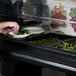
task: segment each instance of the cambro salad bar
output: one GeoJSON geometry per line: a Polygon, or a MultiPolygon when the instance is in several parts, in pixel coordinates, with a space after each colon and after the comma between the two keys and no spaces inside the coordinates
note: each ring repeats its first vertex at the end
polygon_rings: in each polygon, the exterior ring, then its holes
{"type": "Polygon", "coordinates": [[[7,49],[8,50],[10,55],[9,54],[10,58],[13,58],[23,61],[34,64],[38,65],[42,67],[45,67],[52,68],[52,67],[56,69],[61,70],[66,72],[67,71],[76,72],[76,41],[75,37],[63,35],[56,34],[54,33],[50,33],[46,34],[40,33],[42,34],[31,35],[27,37],[19,39],[20,38],[15,38],[15,39],[11,37],[7,36],[1,35],[0,36],[4,41],[5,39],[4,43],[1,48],[3,50],[7,49]]]}
{"type": "MultiPolygon", "coordinates": [[[[6,74],[6,76],[16,76],[11,74],[11,73],[13,69],[8,67],[13,67],[13,63],[14,64],[18,63],[18,61],[25,62],[40,66],[42,68],[46,67],[51,68],[53,68],[64,72],[67,73],[67,76],[76,76],[76,1],[74,0],[45,0],[47,1],[41,0],[23,0],[23,6],[24,6],[21,11],[23,12],[21,16],[26,16],[24,20],[22,21],[26,23],[27,21],[25,20],[32,18],[32,17],[36,19],[34,20],[40,19],[41,25],[40,27],[42,27],[41,29],[39,28],[35,28],[30,31],[32,32],[30,32],[26,30],[26,33],[24,30],[26,29],[20,30],[18,31],[20,32],[10,32],[8,36],[7,36],[0,34],[0,37],[2,42],[0,48],[1,52],[5,53],[4,57],[6,64],[4,62],[5,68],[3,68],[3,73],[6,72],[6,74]],[[44,30],[48,32],[52,32],[53,33],[49,33],[43,34],[44,30]],[[31,11],[32,12],[28,12],[30,11],[31,8],[29,7],[33,7],[31,11]],[[13,60],[17,60],[17,62],[13,62],[13,60]],[[11,75],[9,75],[7,74],[9,71],[11,75]],[[62,33],[60,34],[54,34],[56,33],[62,33]],[[29,8],[29,11],[27,9],[25,8],[29,8]],[[33,15],[31,14],[29,13],[33,13],[33,15]],[[8,70],[6,69],[7,66],[8,70]],[[68,6],[67,4],[68,2],[68,6]],[[28,15],[28,19],[27,17],[28,15]],[[45,29],[42,29],[43,28],[45,29]]],[[[22,74],[20,75],[15,75],[18,76],[22,76],[22,74]]],[[[34,75],[37,76],[37,75],[38,74],[34,75]]],[[[39,74],[38,76],[40,76],[39,74]]],[[[29,22],[28,23],[29,25],[29,22]]]]}

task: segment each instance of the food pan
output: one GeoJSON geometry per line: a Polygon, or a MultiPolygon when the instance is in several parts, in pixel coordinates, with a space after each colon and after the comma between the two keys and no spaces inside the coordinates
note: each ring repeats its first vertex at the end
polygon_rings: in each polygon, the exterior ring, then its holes
{"type": "MultiPolygon", "coordinates": [[[[28,47],[27,46],[31,47],[31,48],[38,49],[38,50],[43,50],[44,51],[46,50],[48,52],[50,51],[50,52],[53,52],[57,54],[64,55],[65,54],[65,55],[76,56],[76,55],[74,55],[75,54],[75,52],[72,53],[71,52],[69,53],[69,51],[66,51],[60,48],[57,48],[55,47],[57,44],[64,42],[64,41],[68,41],[69,42],[70,40],[73,40],[73,42],[75,42],[76,44],[75,37],[72,36],[67,36],[67,35],[60,35],[60,34],[55,34],[55,33],[48,33],[48,34],[38,34],[38,35],[32,35],[32,36],[28,36],[27,38],[24,39],[13,39],[13,38],[11,38],[1,35],[2,38],[8,41],[11,41],[11,42],[18,42],[18,43],[24,44],[24,46],[28,47]],[[55,38],[58,38],[58,41],[56,40],[56,42],[52,42],[50,45],[49,44],[44,44],[42,45],[40,44],[40,45],[38,44],[31,43],[31,41],[37,40],[36,41],[42,39],[54,38],[55,37],[55,38]],[[26,46],[26,45],[28,45],[26,46]],[[74,40],[73,39],[74,39],[74,40]],[[74,54],[73,53],[74,53],[74,54]]],[[[52,41],[52,40],[51,40],[52,41]]]]}
{"type": "Polygon", "coordinates": [[[71,36],[63,35],[52,33],[47,33],[49,34],[45,34],[36,36],[30,37],[25,40],[29,46],[32,46],[33,48],[46,50],[49,51],[61,54],[64,54],[72,56],[76,54],[76,49],[75,51],[76,47],[76,43],[75,37],[71,36]],[[57,47],[55,47],[59,44],[64,43],[62,42],[66,43],[64,42],[69,42],[70,47],[71,46],[74,46],[75,48],[72,50],[67,50],[57,47]],[[43,42],[40,41],[41,39],[42,41],[43,42]],[[37,43],[36,44],[36,42],[37,42],[37,43]]]}
{"type": "Polygon", "coordinates": [[[30,44],[42,46],[48,46],[58,43],[56,42],[60,42],[64,40],[71,39],[74,37],[63,35],[51,33],[47,33],[49,34],[43,34],[35,36],[30,37],[30,36],[25,40],[29,42],[29,44],[30,44]]]}
{"type": "Polygon", "coordinates": [[[62,51],[72,53],[76,54],[76,39],[75,38],[73,39],[69,39],[62,41],[50,46],[50,47],[54,48],[58,48],[56,49],[62,51]]]}

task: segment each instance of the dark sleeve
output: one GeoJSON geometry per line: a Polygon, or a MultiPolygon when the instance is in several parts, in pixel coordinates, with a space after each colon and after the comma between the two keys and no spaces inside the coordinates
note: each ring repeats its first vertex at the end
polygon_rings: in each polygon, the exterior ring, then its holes
{"type": "Polygon", "coordinates": [[[0,21],[6,21],[10,20],[11,21],[12,20],[13,21],[17,20],[18,15],[20,14],[20,10],[22,6],[22,3],[19,2],[14,5],[10,4],[12,3],[6,2],[0,2],[0,21]],[[19,3],[19,4],[18,5],[18,3],[19,3]],[[20,7],[20,5],[21,5],[21,6],[20,7]]]}
{"type": "Polygon", "coordinates": [[[23,1],[16,1],[16,4],[15,2],[14,6],[16,9],[16,10],[20,15],[22,13],[23,1]],[[18,10],[19,11],[17,11],[17,10],[18,10]]]}

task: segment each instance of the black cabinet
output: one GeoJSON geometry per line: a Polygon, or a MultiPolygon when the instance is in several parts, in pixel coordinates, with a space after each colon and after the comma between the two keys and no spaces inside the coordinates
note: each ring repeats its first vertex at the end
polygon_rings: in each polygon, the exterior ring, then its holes
{"type": "Polygon", "coordinates": [[[3,52],[5,51],[1,50],[0,51],[0,76],[6,76],[5,73],[5,66],[6,62],[5,59],[6,61],[5,56],[3,52]]]}
{"type": "Polygon", "coordinates": [[[25,75],[29,76],[31,75],[34,76],[42,76],[42,68],[39,66],[31,64],[24,62],[17,61],[17,62],[13,67],[13,76],[27,76],[25,75]]]}
{"type": "Polygon", "coordinates": [[[37,76],[42,76],[42,68],[39,66],[28,63],[16,60],[12,59],[7,62],[9,63],[5,63],[3,68],[4,70],[3,74],[4,72],[4,76],[27,76],[25,75],[30,76],[30,75],[37,76]]]}
{"type": "Polygon", "coordinates": [[[2,62],[0,58],[0,76],[2,76],[2,62]]]}

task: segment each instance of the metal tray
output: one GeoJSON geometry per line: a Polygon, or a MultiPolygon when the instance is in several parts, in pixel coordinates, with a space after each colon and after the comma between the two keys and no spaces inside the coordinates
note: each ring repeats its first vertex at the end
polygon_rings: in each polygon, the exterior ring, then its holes
{"type": "Polygon", "coordinates": [[[39,42],[37,41],[42,42],[37,44],[38,45],[46,45],[47,47],[48,44],[53,45],[51,44],[56,44],[57,43],[65,40],[75,38],[71,36],[57,34],[53,33],[47,33],[49,34],[44,34],[34,35],[30,36],[25,39],[27,41],[31,44],[35,44],[32,42],[39,42]]]}
{"type": "MultiPolygon", "coordinates": [[[[68,42],[74,45],[75,43],[76,45],[76,42],[75,37],[64,35],[57,34],[53,33],[49,33],[49,34],[42,35],[40,36],[30,37],[26,39],[26,41],[28,44],[28,45],[38,49],[41,49],[54,52],[59,53],[66,54],[67,55],[71,55],[75,56],[76,54],[76,50],[75,49],[72,51],[68,50],[68,51],[60,48],[56,48],[56,45],[60,44],[64,42],[68,42]],[[31,42],[34,41],[38,41],[44,39],[49,39],[47,38],[58,38],[59,40],[55,42],[53,42],[49,45],[50,44],[43,44],[45,43],[41,44],[36,44],[31,42]]],[[[50,40],[51,40],[52,39],[50,39],[50,40]]],[[[49,42],[50,42],[50,41],[49,40],[49,42]]]]}
{"type": "Polygon", "coordinates": [[[76,54],[76,39],[74,38],[75,39],[70,39],[64,40],[53,45],[51,45],[52,48],[56,48],[57,50],[66,52],[76,54]]]}
{"type": "Polygon", "coordinates": [[[29,40],[33,40],[45,38],[52,37],[57,37],[63,40],[64,39],[74,38],[76,37],[71,36],[58,34],[54,33],[48,33],[46,34],[40,34],[35,36],[31,36],[26,39],[29,40]]]}
{"type": "Polygon", "coordinates": [[[30,41],[37,40],[39,40],[43,38],[48,39],[50,37],[56,37],[60,39],[60,40],[56,42],[51,44],[51,45],[55,45],[56,44],[70,39],[74,39],[75,37],[64,35],[57,34],[53,33],[50,33],[46,34],[41,34],[28,36],[27,38],[21,39],[17,39],[9,38],[8,36],[0,35],[0,38],[1,36],[3,40],[4,39],[8,41],[20,43],[25,45],[23,46],[27,46],[26,45],[31,47],[34,48],[39,49],[44,51],[45,50],[56,53],[56,54],[59,53],[57,54],[62,54],[63,56],[63,54],[72,56],[76,56],[74,52],[74,54],[67,51],[61,51],[61,49],[47,46],[48,45],[36,45],[31,43],[30,41]]]}

